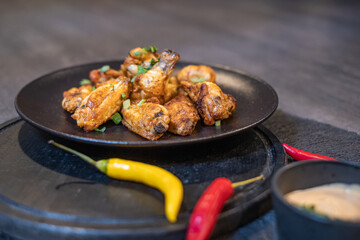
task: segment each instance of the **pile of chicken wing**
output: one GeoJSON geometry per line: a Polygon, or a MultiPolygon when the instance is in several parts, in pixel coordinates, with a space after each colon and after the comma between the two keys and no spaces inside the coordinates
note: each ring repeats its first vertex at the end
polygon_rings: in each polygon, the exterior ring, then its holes
{"type": "Polygon", "coordinates": [[[122,124],[135,133],[149,140],[158,140],[166,131],[183,136],[190,135],[196,127],[197,122],[202,118],[204,125],[213,125],[221,120],[229,118],[236,107],[237,103],[235,98],[228,94],[224,94],[216,82],[216,74],[212,68],[202,65],[189,65],[180,70],[176,76],[171,76],[176,64],[180,59],[179,54],[167,48],[159,53],[154,45],[148,48],[136,48],[131,50],[118,71],[107,66],[93,70],[89,74],[89,80],[83,80],[79,88],[74,87],[63,93],[62,108],[71,113],[71,117],[76,120],[78,126],[87,131],[97,130],[100,125],[114,118],[115,115],[119,117],[122,124]]]}

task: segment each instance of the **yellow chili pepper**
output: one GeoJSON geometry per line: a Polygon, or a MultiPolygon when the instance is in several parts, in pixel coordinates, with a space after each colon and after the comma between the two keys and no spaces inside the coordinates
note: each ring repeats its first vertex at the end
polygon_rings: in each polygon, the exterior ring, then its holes
{"type": "Polygon", "coordinates": [[[74,154],[91,164],[110,177],[115,179],[131,181],[142,183],[157,189],[161,191],[164,195],[165,201],[165,215],[170,222],[176,222],[178,213],[180,209],[183,198],[183,186],[180,180],[174,175],[166,170],[156,166],[139,162],[117,158],[112,158],[103,160],[95,161],[89,157],[83,154],[51,140],[50,139],[49,143],[64,150],[74,154]]]}

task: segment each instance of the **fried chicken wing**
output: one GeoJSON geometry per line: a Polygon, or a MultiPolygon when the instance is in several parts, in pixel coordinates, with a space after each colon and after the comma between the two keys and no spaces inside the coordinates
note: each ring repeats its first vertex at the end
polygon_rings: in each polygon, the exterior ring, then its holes
{"type": "Polygon", "coordinates": [[[176,77],[172,76],[170,76],[166,82],[165,85],[165,90],[164,101],[167,102],[176,96],[177,96],[179,91],[178,90],[180,86],[177,81],[176,77]]]}
{"type": "Polygon", "coordinates": [[[204,124],[209,125],[213,125],[216,120],[222,120],[228,118],[236,108],[237,102],[235,98],[228,94],[224,94],[220,88],[214,83],[209,82],[197,83],[195,84],[188,81],[182,81],[181,84],[182,86],[189,95],[189,96],[195,104],[196,107],[200,115],[204,120],[204,124]]]}
{"type": "Polygon", "coordinates": [[[94,69],[96,70],[92,70],[89,74],[89,77],[92,83],[96,85],[98,88],[98,85],[105,82],[109,80],[118,78],[120,76],[124,76],[124,75],[121,71],[113,70],[115,69],[110,69],[106,71],[103,72],[99,69],[94,69]]]}
{"type": "Polygon", "coordinates": [[[123,117],[122,124],[130,130],[147,139],[152,140],[156,140],[160,138],[167,130],[169,126],[170,118],[167,109],[163,106],[158,104],[146,102],[139,106],[136,104],[131,105],[129,109],[122,109],[121,113],[123,117]]]}
{"type": "Polygon", "coordinates": [[[207,66],[203,65],[188,65],[179,71],[177,75],[177,78],[179,82],[184,81],[189,81],[193,82],[200,81],[212,82],[215,83],[216,81],[216,75],[213,69],[207,66]]]}
{"type": "Polygon", "coordinates": [[[81,103],[80,107],[77,108],[75,112],[71,117],[76,120],[79,127],[83,127],[85,131],[91,131],[93,130],[110,119],[111,119],[111,116],[120,110],[122,106],[122,102],[129,97],[129,93],[130,79],[123,77],[119,77],[119,78],[112,80],[107,81],[107,84],[104,84],[97,88],[88,95],[81,103]]]}
{"type": "Polygon", "coordinates": [[[155,52],[148,51],[143,48],[138,47],[131,50],[121,66],[122,71],[126,76],[130,78],[130,79],[138,74],[138,66],[142,66],[145,68],[149,68],[151,64],[152,60],[153,62],[157,62],[159,57],[159,53],[155,52]]]}
{"type": "Polygon", "coordinates": [[[78,88],[74,87],[72,88],[67,91],[63,92],[62,108],[71,113],[73,113],[80,105],[83,99],[88,96],[91,92],[92,90],[92,86],[90,85],[83,85],[78,88]]]}
{"type": "Polygon", "coordinates": [[[197,110],[192,102],[187,96],[183,95],[179,95],[168,102],[163,106],[168,110],[170,118],[170,123],[168,131],[183,136],[190,135],[194,130],[198,120],[200,120],[197,110]]]}
{"type": "Polygon", "coordinates": [[[178,62],[180,58],[179,54],[169,49],[166,49],[161,52],[159,61],[149,70],[145,73],[139,75],[135,77],[133,85],[133,91],[131,95],[131,100],[134,101],[141,99],[146,99],[154,97],[158,98],[160,103],[163,104],[165,101],[165,90],[166,82],[173,71],[176,63],[178,62]]]}

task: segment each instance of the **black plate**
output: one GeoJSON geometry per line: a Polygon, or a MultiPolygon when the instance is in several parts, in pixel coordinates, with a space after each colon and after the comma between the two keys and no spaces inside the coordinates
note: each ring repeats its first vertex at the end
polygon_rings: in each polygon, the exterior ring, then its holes
{"type": "Polygon", "coordinates": [[[159,191],[142,184],[111,179],[74,155],[65,152],[47,143],[54,136],[36,129],[22,120],[16,120],[0,125],[0,232],[5,232],[20,239],[48,239],[57,240],[72,239],[83,240],[100,239],[104,240],[123,239],[162,239],[171,240],[184,239],[189,216],[198,198],[214,178],[226,177],[233,181],[240,181],[263,174],[266,180],[253,183],[242,189],[236,189],[231,199],[227,201],[219,217],[215,230],[214,235],[228,233],[240,226],[248,223],[263,214],[271,208],[270,195],[270,180],[275,172],[285,164],[285,153],[279,140],[268,130],[261,125],[233,136],[216,141],[196,143],[192,145],[137,149],[102,146],[93,146],[57,138],[55,140],[97,159],[120,157],[148,163],[169,170],[178,177],[184,185],[184,197],[177,222],[173,224],[168,222],[164,215],[164,197],[159,191]]]}
{"type": "MultiPolygon", "coordinates": [[[[15,101],[15,107],[21,117],[31,124],[52,134],[75,141],[104,145],[133,147],[156,146],[165,146],[186,144],[217,139],[233,135],[257,125],[267,119],[276,110],[278,103],[277,95],[273,88],[262,80],[243,72],[226,67],[218,66],[211,66],[215,71],[217,75],[217,82],[224,92],[232,95],[237,99],[238,105],[232,116],[228,119],[222,121],[220,129],[213,126],[206,126],[199,122],[193,134],[185,137],[177,136],[167,133],[160,139],[156,141],[149,141],[131,132],[123,126],[117,126],[110,121],[104,124],[107,128],[104,133],[94,132],[85,132],[77,126],[75,121],[71,118],[69,113],[62,109],[61,104],[63,91],[79,85],[79,81],[84,78],[88,78],[89,71],[100,67],[104,65],[109,65],[113,68],[118,69],[122,61],[111,61],[109,62],[94,63],[63,69],[46,75],[35,80],[24,87],[18,94],[15,101]]],[[[175,74],[180,69],[187,65],[195,63],[184,62],[180,62],[176,65],[175,74]]]]}

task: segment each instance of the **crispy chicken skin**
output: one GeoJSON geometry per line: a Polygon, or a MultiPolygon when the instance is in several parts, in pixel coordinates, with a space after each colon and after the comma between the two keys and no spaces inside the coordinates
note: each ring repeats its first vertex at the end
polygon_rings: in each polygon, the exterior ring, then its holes
{"type": "Polygon", "coordinates": [[[121,66],[121,70],[125,75],[131,79],[133,77],[137,75],[138,71],[138,66],[142,66],[146,68],[150,66],[152,58],[153,60],[154,61],[158,61],[159,53],[155,52],[145,52],[143,48],[138,47],[131,50],[121,66]]]}
{"type": "Polygon", "coordinates": [[[81,106],[77,108],[75,112],[71,117],[76,120],[79,127],[83,127],[85,131],[91,131],[93,130],[110,119],[111,119],[111,116],[120,110],[122,106],[122,102],[129,97],[129,86],[130,80],[125,77],[119,77],[119,78],[107,81],[107,84],[104,84],[97,88],[93,91],[82,101],[81,106]],[[122,93],[124,93],[126,97],[122,97],[122,93]]]}
{"type": "Polygon", "coordinates": [[[169,126],[170,120],[167,109],[163,106],[158,104],[146,102],[139,106],[135,104],[131,105],[129,109],[122,109],[121,113],[123,117],[122,124],[130,130],[147,139],[152,140],[156,140],[160,138],[167,130],[169,126]]]}
{"type": "Polygon", "coordinates": [[[62,108],[71,113],[73,113],[80,105],[83,99],[88,96],[91,92],[92,90],[92,86],[90,85],[84,85],[78,88],[74,87],[70,89],[67,91],[63,92],[62,108]]]}
{"type": "Polygon", "coordinates": [[[89,74],[89,77],[92,83],[98,86],[100,84],[105,82],[109,80],[118,78],[120,76],[124,76],[124,75],[121,71],[113,70],[115,69],[110,69],[104,72],[101,72],[100,69],[94,69],[96,70],[92,70],[89,74]]]}
{"type": "Polygon", "coordinates": [[[203,65],[188,65],[179,71],[177,75],[177,78],[179,82],[184,81],[192,81],[192,79],[196,81],[196,79],[204,79],[204,81],[216,83],[216,75],[213,69],[207,66],[203,65]]]}
{"type": "Polygon", "coordinates": [[[165,90],[164,101],[167,102],[173,98],[178,95],[180,86],[176,78],[177,77],[172,76],[170,77],[169,77],[165,84],[165,90]]]}
{"type": "Polygon", "coordinates": [[[194,130],[198,120],[200,120],[197,110],[192,102],[187,96],[183,95],[179,95],[168,102],[163,106],[168,110],[170,118],[170,123],[168,131],[183,136],[190,135],[194,130]]]}
{"type": "Polygon", "coordinates": [[[133,91],[131,95],[131,100],[134,101],[141,99],[146,99],[154,97],[158,98],[161,105],[165,102],[165,90],[166,82],[173,71],[176,63],[178,62],[180,58],[179,54],[169,49],[164,49],[160,54],[160,58],[158,62],[148,71],[135,77],[133,85],[133,91]]]}
{"type": "Polygon", "coordinates": [[[196,84],[186,81],[182,81],[181,84],[182,86],[189,95],[189,96],[195,104],[196,107],[200,115],[203,119],[205,125],[213,125],[216,120],[222,120],[228,118],[236,108],[237,102],[235,98],[228,94],[224,94],[220,88],[214,83],[209,82],[197,83],[196,84]]]}

